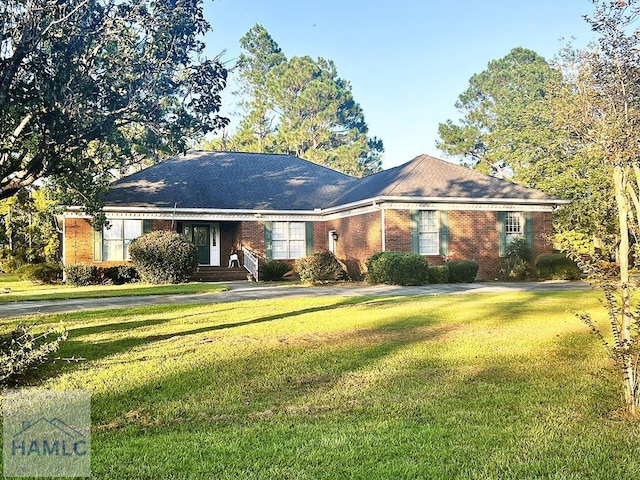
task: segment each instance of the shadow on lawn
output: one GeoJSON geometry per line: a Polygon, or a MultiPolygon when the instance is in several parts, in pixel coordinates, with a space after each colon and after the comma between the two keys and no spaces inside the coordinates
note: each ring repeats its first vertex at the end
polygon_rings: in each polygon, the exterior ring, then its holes
{"type": "MultiPolygon", "coordinates": [[[[146,426],[168,426],[192,422],[213,423],[241,423],[280,411],[308,413],[324,409],[325,405],[317,404],[313,399],[340,386],[340,382],[413,344],[437,339],[455,329],[455,325],[434,325],[436,319],[424,318],[420,326],[406,325],[405,321],[390,317],[379,328],[328,332],[312,339],[296,337],[276,345],[257,349],[248,355],[244,354],[239,359],[236,355],[194,368],[181,370],[137,388],[115,395],[96,396],[94,400],[96,420],[101,426],[99,430],[118,428],[130,423],[146,426]],[[117,415],[104,417],[99,412],[112,412],[115,405],[121,406],[117,415]],[[136,411],[133,415],[127,410],[132,408],[136,411]],[[175,405],[182,405],[177,413],[175,405]]],[[[290,316],[336,309],[346,305],[342,302],[335,306],[299,310],[285,315],[290,316]]],[[[279,314],[241,323],[246,324],[285,318],[279,314]]],[[[237,324],[219,326],[230,329],[237,324]]]]}
{"type": "MultiPolygon", "coordinates": [[[[170,318],[111,323],[70,329],[69,334],[69,339],[62,344],[60,350],[60,357],[80,357],[90,361],[94,361],[125,352],[140,346],[152,343],[186,336],[199,334],[281,320],[301,315],[337,309],[369,302],[367,297],[360,298],[348,298],[342,299],[335,304],[296,310],[255,318],[230,323],[210,324],[196,328],[189,328],[164,334],[155,334],[143,336],[136,335],[105,342],[95,342],[79,340],[86,335],[109,332],[128,331],[135,333],[136,329],[165,324],[190,317],[201,317],[207,313],[202,312],[186,315],[178,315],[170,318]]],[[[65,364],[57,370],[53,368],[47,369],[46,378],[62,373],[67,373],[79,367],[77,363],[65,364]]],[[[226,309],[212,313],[211,316],[224,315],[226,309]]],[[[182,310],[192,310],[195,305],[183,305],[182,310]]]]}

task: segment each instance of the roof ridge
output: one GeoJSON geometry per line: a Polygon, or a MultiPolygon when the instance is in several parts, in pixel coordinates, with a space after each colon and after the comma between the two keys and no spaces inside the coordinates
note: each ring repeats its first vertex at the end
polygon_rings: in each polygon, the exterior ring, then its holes
{"type": "Polygon", "coordinates": [[[416,169],[418,165],[424,158],[426,154],[420,154],[410,161],[404,164],[397,167],[402,170],[406,167],[410,167],[408,171],[400,177],[395,180],[391,185],[392,185],[388,193],[390,194],[394,192],[394,190],[398,188],[403,181],[416,169]],[[420,162],[416,161],[420,158],[420,162]],[[415,164],[410,166],[410,165],[415,162],[415,164]]]}

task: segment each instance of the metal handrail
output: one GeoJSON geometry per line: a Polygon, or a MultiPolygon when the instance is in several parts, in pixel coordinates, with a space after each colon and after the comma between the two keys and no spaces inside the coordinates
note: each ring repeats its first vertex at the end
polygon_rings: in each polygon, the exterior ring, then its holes
{"type": "Polygon", "coordinates": [[[258,281],[258,257],[250,251],[243,247],[243,264],[245,269],[253,276],[256,281],[258,281]]]}

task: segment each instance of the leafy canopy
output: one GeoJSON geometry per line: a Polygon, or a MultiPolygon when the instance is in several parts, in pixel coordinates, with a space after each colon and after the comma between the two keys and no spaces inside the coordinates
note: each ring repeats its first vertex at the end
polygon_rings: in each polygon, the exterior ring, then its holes
{"type": "Polygon", "coordinates": [[[216,60],[201,58],[204,45],[198,38],[211,28],[203,16],[202,0],[8,0],[0,4],[0,199],[9,197],[39,179],[48,178],[56,182],[71,203],[82,204],[94,210],[98,208],[97,198],[114,174],[145,158],[157,159],[169,153],[186,150],[189,139],[223,127],[227,121],[219,116],[220,94],[226,83],[226,69],[216,60]]]}

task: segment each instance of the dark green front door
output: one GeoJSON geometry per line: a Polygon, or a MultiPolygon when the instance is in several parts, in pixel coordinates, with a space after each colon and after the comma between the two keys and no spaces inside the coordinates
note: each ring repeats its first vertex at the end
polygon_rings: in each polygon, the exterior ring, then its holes
{"type": "Polygon", "coordinates": [[[198,260],[200,264],[205,265],[209,265],[210,261],[210,225],[193,225],[193,242],[197,248],[198,252],[198,260]]]}

